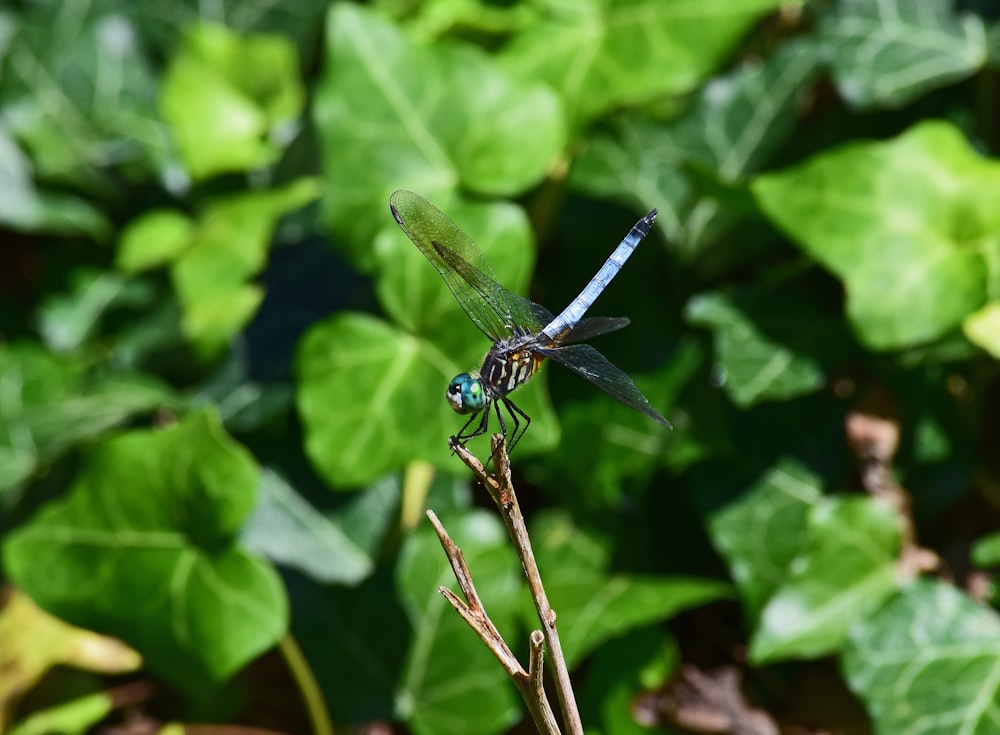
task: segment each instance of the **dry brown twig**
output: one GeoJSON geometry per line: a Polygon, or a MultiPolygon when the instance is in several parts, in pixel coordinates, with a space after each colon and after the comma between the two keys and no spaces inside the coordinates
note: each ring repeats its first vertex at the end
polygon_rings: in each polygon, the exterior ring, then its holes
{"type": "Polygon", "coordinates": [[[506,670],[526,703],[538,730],[546,735],[558,735],[560,731],[545,693],[542,674],[544,648],[548,649],[566,731],[570,735],[583,735],[583,728],[555,624],[556,614],[549,604],[533,554],[525,523],[513,488],[508,457],[502,435],[493,435],[492,442],[496,473],[492,475],[473,454],[452,439],[449,445],[486,488],[501,514],[524,570],[542,627],[541,631],[533,631],[530,637],[530,669],[525,671],[488,616],[479,597],[460,548],[454,543],[432,510],[427,512],[458,581],[464,600],[446,587],[439,587],[441,593],[477,634],[506,670]]]}

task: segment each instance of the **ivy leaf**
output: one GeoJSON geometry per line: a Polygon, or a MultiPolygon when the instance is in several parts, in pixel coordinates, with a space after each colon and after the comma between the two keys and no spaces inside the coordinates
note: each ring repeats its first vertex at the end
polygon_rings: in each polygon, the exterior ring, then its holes
{"type": "Polygon", "coordinates": [[[298,70],[295,48],[290,40],[277,34],[241,36],[223,26],[204,23],[192,27],[166,71],[161,97],[164,118],[170,123],[184,164],[195,179],[204,179],[220,173],[263,167],[274,162],[283,150],[283,140],[290,137],[290,126],[301,113],[305,95],[298,70]]]}
{"type": "Polygon", "coordinates": [[[69,293],[56,295],[48,299],[39,310],[39,329],[46,343],[52,350],[62,353],[74,351],[84,344],[94,331],[103,314],[117,302],[126,300],[130,285],[124,277],[111,271],[84,269],[78,269],[72,273],[69,293]]]}
{"type": "MultiPolygon", "coordinates": [[[[444,443],[447,436],[456,434],[468,417],[456,416],[444,399],[445,385],[457,374],[478,368],[490,345],[463,311],[434,267],[392,222],[375,242],[376,290],[385,310],[410,332],[361,314],[343,313],[313,327],[301,341],[296,363],[298,370],[297,402],[307,431],[306,451],[324,477],[336,488],[362,485],[413,460],[424,459],[437,466],[458,469],[444,443]],[[330,412],[329,405],[338,405],[341,410],[330,412]]],[[[467,232],[475,232],[503,284],[514,290],[524,290],[533,266],[530,229],[522,209],[509,204],[474,204],[457,199],[444,206],[467,232]]],[[[533,419],[519,452],[529,452],[554,445],[558,437],[555,419],[540,378],[536,378],[517,391],[515,400],[533,419]]],[[[471,444],[489,453],[487,440],[471,444]]]]}
{"type": "MultiPolygon", "coordinates": [[[[63,665],[106,674],[123,674],[136,671],[142,664],[140,655],[117,639],[101,635],[69,625],[38,608],[23,592],[15,589],[5,594],[4,604],[0,611],[0,663],[5,673],[0,683],[0,696],[7,705],[3,713],[6,721],[9,706],[14,703],[26,692],[34,688],[52,669],[63,665]]],[[[15,732],[18,728],[7,728],[5,723],[5,732],[15,732]]]]}
{"type": "Polygon", "coordinates": [[[167,209],[152,209],[128,224],[120,234],[116,255],[116,267],[126,273],[135,274],[173,262],[190,247],[196,231],[196,224],[190,217],[179,211],[167,209]]]}
{"type": "Polygon", "coordinates": [[[701,192],[686,167],[695,164],[725,182],[737,182],[760,168],[786,139],[797,119],[802,100],[820,70],[816,45],[801,41],[782,46],[775,55],[762,61],[746,61],[732,72],[710,80],[695,93],[691,108],[669,123],[635,116],[623,120],[614,136],[596,134],[572,168],[572,183],[581,189],[643,208],[654,202],[660,212],[657,223],[671,241],[692,249],[709,222],[730,209],[711,200],[707,192],[701,192]]]}
{"type": "MultiPolygon", "coordinates": [[[[604,642],[631,630],[668,619],[683,610],[727,597],[730,590],[728,585],[712,580],[681,577],[664,577],[612,574],[607,571],[607,553],[599,540],[571,523],[564,515],[545,515],[532,524],[531,534],[539,568],[546,583],[546,592],[552,607],[559,615],[560,640],[569,666],[574,666],[604,642]]],[[[533,603],[529,600],[524,604],[527,627],[538,627],[537,614],[533,603]]]]}
{"type": "Polygon", "coordinates": [[[103,374],[99,371],[86,369],[82,363],[69,358],[58,358],[31,342],[0,344],[0,382],[4,387],[0,400],[0,491],[10,488],[27,479],[41,464],[53,460],[75,443],[95,438],[134,415],[150,411],[169,402],[170,394],[164,387],[147,376],[124,374],[103,374]]]}
{"type": "Polygon", "coordinates": [[[79,197],[48,191],[34,181],[31,160],[23,153],[9,134],[5,125],[0,125],[0,189],[5,193],[0,199],[0,223],[19,231],[86,235],[95,239],[101,239],[110,229],[109,223],[99,209],[92,206],[79,197]]]}
{"type": "Polygon", "coordinates": [[[962,324],[962,330],[968,340],[984,350],[994,358],[1000,358],[1000,301],[990,300],[982,308],[968,316],[962,324]]]}
{"type": "MultiPolygon", "coordinates": [[[[388,314],[399,324],[414,333],[426,335],[444,349],[462,351],[481,356],[483,350],[482,335],[464,313],[436,269],[407,237],[390,217],[385,217],[388,223],[375,242],[376,288],[379,299],[388,314]]],[[[524,210],[512,204],[501,202],[482,204],[455,197],[436,205],[465,233],[476,233],[475,240],[505,287],[518,293],[525,293],[534,268],[534,237],[524,210]]]]}
{"type": "Polygon", "coordinates": [[[938,338],[959,325],[962,320],[985,303],[987,288],[987,264],[1000,244],[1000,211],[994,205],[1000,195],[1000,165],[980,157],[951,125],[925,121],[894,140],[883,143],[855,143],[818,156],[795,168],[757,178],[752,189],[765,213],[806,252],[845,281],[848,314],[856,334],[868,347],[878,350],[900,349],[938,338]]]}
{"type": "MultiPolygon", "coordinates": [[[[469,733],[503,733],[520,715],[519,699],[508,677],[479,638],[439,592],[440,585],[458,590],[452,571],[446,562],[439,540],[428,524],[422,524],[401,551],[397,576],[400,593],[416,634],[411,644],[411,655],[406,664],[399,699],[403,705],[401,714],[418,735],[465,735],[469,733]]],[[[514,614],[521,582],[521,569],[513,554],[504,528],[494,515],[475,510],[460,517],[441,519],[452,538],[462,549],[489,617],[510,643],[514,628],[514,614]]]]}
{"type": "Polygon", "coordinates": [[[901,536],[901,521],[893,508],[882,501],[865,497],[828,499],[810,509],[808,530],[809,540],[802,552],[789,567],[790,574],[765,605],[750,646],[750,657],[756,664],[794,657],[813,657],[833,652],[843,645],[851,625],[871,614],[895,591],[897,581],[896,562],[901,536]]]}
{"type": "Polygon", "coordinates": [[[223,681],[276,642],[287,626],[287,604],[279,578],[271,568],[235,545],[236,534],[253,508],[259,481],[258,469],[249,453],[226,436],[217,419],[207,414],[197,414],[166,430],[136,430],[102,442],[94,448],[69,494],[46,505],[35,517],[9,535],[3,547],[5,568],[11,579],[45,609],[73,624],[121,637],[141,653],[147,664],[190,693],[223,681]]]}
{"type": "MultiPolygon", "coordinates": [[[[467,419],[454,413],[443,397],[448,380],[472,366],[457,363],[428,340],[406,333],[381,320],[360,313],[341,313],[312,327],[302,339],[296,359],[297,377],[296,402],[306,430],[305,451],[322,476],[337,490],[363,485],[414,460],[423,459],[439,467],[460,471],[462,466],[451,459],[446,443],[447,436],[456,434],[467,419]]],[[[533,418],[531,428],[518,448],[519,453],[555,444],[557,437],[556,423],[539,377],[517,392],[517,404],[533,418]]],[[[469,444],[473,450],[488,456],[488,438],[469,444]]]]}
{"type": "Polygon", "coordinates": [[[976,566],[983,568],[993,566],[1000,564],[1000,531],[987,535],[976,540],[971,549],[971,559],[976,566]]]}
{"type": "Polygon", "coordinates": [[[368,553],[357,545],[338,527],[327,519],[303,498],[275,471],[265,470],[262,474],[260,499],[241,536],[241,542],[244,547],[277,563],[296,569],[316,580],[328,584],[356,584],[373,572],[374,561],[368,553]]]}
{"type": "MultiPolygon", "coordinates": [[[[111,180],[101,180],[102,169],[113,164],[134,171],[146,168],[168,147],[163,125],[156,113],[156,96],[159,84],[141,34],[120,6],[100,2],[75,7],[61,3],[38,3],[24,10],[5,52],[2,95],[6,128],[30,154],[35,175],[40,179],[79,184],[86,191],[96,184],[113,185],[111,180]]],[[[93,233],[107,225],[101,213],[77,199],[60,196],[47,202],[64,225],[72,221],[93,233]]]]}
{"type": "Polygon", "coordinates": [[[745,491],[742,497],[717,511],[710,518],[709,529],[714,545],[725,559],[733,578],[740,590],[749,621],[756,621],[765,603],[780,587],[793,560],[804,551],[809,542],[806,529],[808,514],[823,499],[819,478],[797,461],[786,459],[778,463],[745,491]]]}
{"type": "Polygon", "coordinates": [[[774,337],[769,329],[759,326],[755,318],[763,320],[768,326],[777,325],[792,338],[801,329],[812,330],[829,337],[813,319],[808,311],[789,314],[786,303],[761,303],[745,305],[734,301],[722,294],[709,292],[696,295],[686,306],[685,315],[689,323],[707,327],[714,332],[716,352],[725,390],[737,405],[744,408],[767,400],[785,400],[812,392],[825,384],[825,373],[813,355],[782,342],[780,337],[774,337]]]}
{"type": "MultiPolygon", "coordinates": [[[[198,226],[189,245],[171,265],[171,278],[183,311],[182,328],[201,353],[210,356],[224,348],[231,338],[245,326],[256,312],[264,295],[260,286],[249,281],[264,268],[273,229],[282,217],[315,199],[318,194],[318,181],[302,177],[282,188],[263,191],[249,191],[223,199],[214,200],[199,217],[198,226]]],[[[162,242],[152,241],[148,245],[163,256],[162,242]]],[[[182,249],[174,245],[171,250],[179,253],[182,249]]]]}
{"type": "Polygon", "coordinates": [[[843,670],[851,688],[865,703],[878,733],[908,732],[914,735],[951,735],[958,733],[985,735],[995,732],[1000,715],[1000,684],[997,679],[997,661],[1000,656],[1000,622],[995,611],[974,601],[951,586],[938,581],[918,580],[907,587],[874,614],[860,619],[853,628],[843,658],[843,670]]]}
{"type": "Polygon", "coordinates": [[[460,186],[480,194],[513,195],[540,181],[556,160],[566,139],[558,97],[537,81],[521,82],[499,69],[490,57],[467,45],[417,45],[407,40],[400,31],[368,9],[349,3],[332,4],[327,21],[327,47],[324,70],[316,96],[315,123],[320,135],[326,174],[325,219],[333,229],[348,236],[343,244],[363,270],[371,266],[370,242],[384,221],[388,198],[394,188],[410,188],[432,200],[460,186]],[[455,105],[453,100],[474,98],[475,104],[455,105]]]}
{"type": "Polygon", "coordinates": [[[988,51],[987,35],[982,19],[973,13],[954,14],[953,3],[939,0],[892,0],[875,3],[865,0],[844,0],[833,5],[819,24],[819,38],[825,45],[835,83],[846,102],[857,108],[900,107],[936,88],[972,75],[986,64],[988,51]]]}
{"type": "Polygon", "coordinates": [[[577,690],[582,719],[587,723],[587,732],[596,735],[648,735],[650,728],[645,724],[641,724],[636,716],[637,698],[641,693],[659,689],[678,667],[680,655],[677,645],[661,626],[652,626],[638,629],[610,641],[601,647],[587,664],[583,687],[577,690]]]}
{"type": "Polygon", "coordinates": [[[702,2],[643,3],[635,0],[618,0],[610,2],[585,2],[571,6],[563,4],[547,18],[529,25],[503,51],[504,64],[523,78],[544,80],[560,91],[569,108],[571,121],[577,126],[617,106],[645,102],[657,96],[676,95],[689,91],[729,53],[734,43],[756,21],[781,4],[773,0],[738,0],[702,2]],[[690,43],[695,36],[699,43],[690,43]]]}

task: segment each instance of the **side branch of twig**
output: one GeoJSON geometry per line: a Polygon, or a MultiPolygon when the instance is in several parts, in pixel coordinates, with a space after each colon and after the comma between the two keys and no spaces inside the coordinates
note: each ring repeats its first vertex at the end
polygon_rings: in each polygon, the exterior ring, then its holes
{"type": "Polygon", "coordinates": [[[559,728],[554,714],[545,694],[543,680],[541,674],[543,650],[541,643],[543,634],[535,630],[531,635],[531,654],[529,672],[525,671],[486,612],[472,579],[471,573],[461,550],[452,540],[436,515],[432,510],[428,510],[427,515],[439,538],[465,599],[460,598],[448,588],[442,586],[438,589],[498,660],[512,680],[525,702],[538,730],[546,735],[559,735],[559,728]]]}
{"type": "Polygon", "coordinates": [[[518,503],[511,479],[509,460],[502,435],[493,435],[492,440],[493,453],[497,474],[490,474],[474,455],[453,439],[450,446],[486,488],[501,514],[526,575],[529,587],[542,627],[544,639],[548,649],[565,726],[569,735],[583,735],[583,729],[565,658],[563,654],[555,622],[556,614],[549,604],[533,553],[525,522],[518,503]]]}

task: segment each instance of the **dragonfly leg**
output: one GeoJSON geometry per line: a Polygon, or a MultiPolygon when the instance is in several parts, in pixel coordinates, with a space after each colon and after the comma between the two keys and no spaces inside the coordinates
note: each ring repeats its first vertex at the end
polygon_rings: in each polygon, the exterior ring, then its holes
{"type": "MultiPolygon", "coordinates": [[[[508,452],[512,452],[515,446],[527,430],[531,422],[531,417],[509,399],[503,398],[503,402],[506,407],[514,425],[508,444],[508,452]],[[522,427],[519,417],[524,418],[524,423],[522,427]]],[[[506,438],[506,431],[503,432],[506,438]]]]}
{"type": "Polygon", "coordinates": [[[471,416],[454,438],[464,446],[469,440],[478,436],[485,434],[488,428],[489,416],[489,405],[484,410],[471,416]],[[467,433],[468,427],[478,418],[480,419],[479,424],[475,429],[467,433]]]}

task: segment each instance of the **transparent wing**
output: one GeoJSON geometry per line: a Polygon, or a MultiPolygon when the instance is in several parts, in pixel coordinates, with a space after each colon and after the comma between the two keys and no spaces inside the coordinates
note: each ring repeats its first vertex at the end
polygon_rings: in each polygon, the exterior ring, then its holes
{"type": "Polygon", "coordinates": [[[561,344],[569,344],[587,341],[595,337],[624,328],[631,322],[627,317],[591,317],[582,319],[573,329],[556,341],[561,344]]]}
{"type": "Polygon", "coordinates": [[[463,309],[476,326],[494,342],[510,337],[518,326],[534,332],[552,319],[552,315],[542,307],[506,289],[497,282],[495,272],[478,246],[443,213],[416,193],[399,189],[390,197],[390,208],[396,221],[410,239],[436,268],[463,309]]]}
{"type": "Polygon", "coordinates": [[[671,423],[654,408],[628,375],[608,361],[605,357],[590,345],[576,344],[567,346],[546,348],[539,350],[545,356],[575,372],[623,403],[672,429],[671,423]]]}

